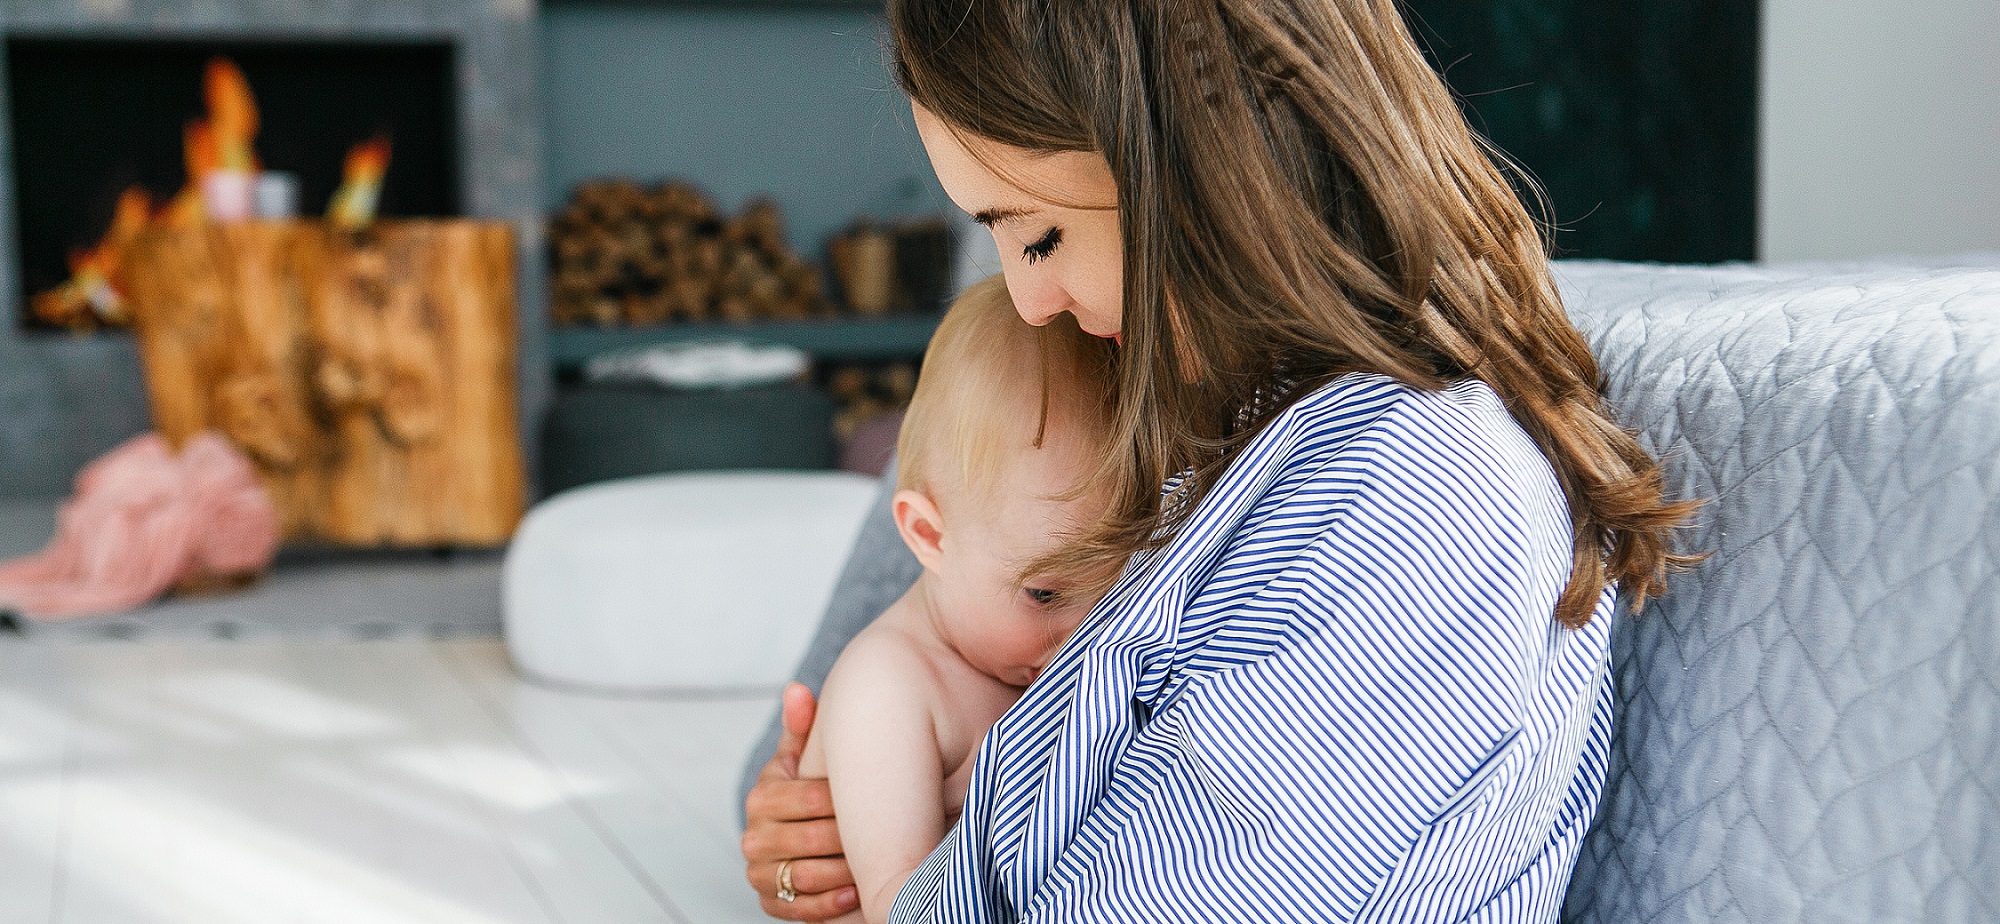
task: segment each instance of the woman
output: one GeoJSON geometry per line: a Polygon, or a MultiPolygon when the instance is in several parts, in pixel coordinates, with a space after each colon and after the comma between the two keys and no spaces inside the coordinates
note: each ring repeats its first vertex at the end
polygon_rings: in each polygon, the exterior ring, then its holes
{"type": "MultiPolygon", "coordinates": [[[[1081,585],[1131,559],[1117,585],[984,744],[959,825],[898,898],[896,920],[1214,918],[1552,920],[1599,793],[1611,721],[1608,639],[1615,586],[1642,601],[1682,559],[1667,552],[1667,533],[1689,510],[1663,501],[1657,465],[1603,408],[1596,365],[1561,308],[1537,227],[1406,31],[1392,0],[891,0],[895,64],[942,186],[999,241],[1017,309],[1033,324],[1068,311],[1086,331],[1120,340],[1119,454],[1099,472],[1118,498],[1111,516],[1043,561],[1081,585]]],[[[810,724],[810,698],[788,695],[786,741],[747,803],[747,872],[774,916],[811,921],[854,907],[823,782],[795,779],[788,762],[810,724]]]]}

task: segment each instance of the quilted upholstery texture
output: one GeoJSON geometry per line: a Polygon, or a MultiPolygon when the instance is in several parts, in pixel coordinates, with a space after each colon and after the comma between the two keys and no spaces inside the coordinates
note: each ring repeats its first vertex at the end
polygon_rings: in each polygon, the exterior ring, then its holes
{"type": "Polygon", "coordinates": [[[2000,260],[1986,268],[1785,267],[1671,268],[1569,263],[1559,270],[1572,314],[1602,360],[1614,404],[1663,459],[1675,494],[1712,499],[1682,542],[1713,557],[1617,629],[1614,648],[1621,713],[1605,798],[1576,870],[1564,916],[1570,922],[2000,922],[2000,472],[2000,260]]]}

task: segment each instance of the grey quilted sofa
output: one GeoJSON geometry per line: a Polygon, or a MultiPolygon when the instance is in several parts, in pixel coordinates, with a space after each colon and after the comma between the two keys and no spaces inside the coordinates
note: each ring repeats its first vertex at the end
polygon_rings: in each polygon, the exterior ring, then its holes
{"type": "Polygon", "coordinates": [[[1712,499],[1685,543],[1714,557],[1615,633],[1614,654],[1621,710],[1607,790],[1574,877],[1565,916],[1575,922],[2000,922],[2000,255],[1932,265],[1669,268],[1570,263],[1560,270],[1570,311],[1604,365],[1611,401],[1664,459],[1676,494],[1712,499]]]}
{"type": "MultiPolygon", "coordinates": [[[[1603,363],[1612,402],[1664,460],[1674,493],[1710,500],[1683,543],[1712,557],[1614,633],[1620,717],[1606,793],[1577,868],[1563,918],[1593,924],[1656,922],[2000,922],[2000,254],[1919,263],[1693,268],[1566,262],[1558,270],[1571,312],[1603,363]]],[[[882,498],[864,530],[798,677],[816,688],[844,643],[914,579],[915,565],[893,534],[882,498]]],[[[770,735],[751,765],[769,755],[770,735]]]]}

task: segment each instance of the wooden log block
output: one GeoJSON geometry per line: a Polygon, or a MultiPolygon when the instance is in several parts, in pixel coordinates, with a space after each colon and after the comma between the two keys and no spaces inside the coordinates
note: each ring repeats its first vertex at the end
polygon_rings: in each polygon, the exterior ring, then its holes
{"type": "Polygon", "coordinates": [[[462,221],[394,221],[355,235],[315,222],[256,223],[148,233],[137,242],[130,262],[134,311],[156,427],[177,445],[204,429],[220,429],[251,456],[283,513],[287,535],[357,545],[423,546],[499,544],[510,535],[526,504],[514,401],[515,336],[513,243],[503,224],[462,221]]]}

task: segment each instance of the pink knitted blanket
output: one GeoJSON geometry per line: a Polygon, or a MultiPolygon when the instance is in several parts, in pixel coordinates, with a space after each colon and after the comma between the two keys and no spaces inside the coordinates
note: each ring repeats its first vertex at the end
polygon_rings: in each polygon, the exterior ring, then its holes
{"type": "Polygon", "coordinates": [[[65,619],[127,610],[156,599],[179,583],[254,576],[270,565],[280,541],[278,514],[247,459],[221,436],[210,432],[194,437],[177,457],[161,437],[150,433],[132,439],[86,467],[76,478],[74,495],[60,510],[56,535],[44,551],[0,565],[0,605],[40,619],[65,619]]]}

